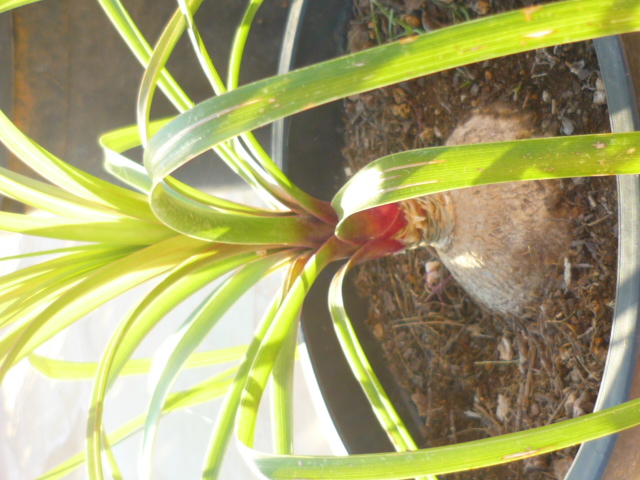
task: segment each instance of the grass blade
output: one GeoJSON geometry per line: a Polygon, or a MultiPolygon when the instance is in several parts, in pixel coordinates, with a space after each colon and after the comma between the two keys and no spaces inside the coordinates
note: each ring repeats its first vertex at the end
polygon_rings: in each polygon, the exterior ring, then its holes
{"type": "Polygon", "coordinates": [[[279,454],[289,454],[293,453],[294,430],[293,425],[293,413],[294,409],[293,392],[294,361],[297,343],[297,337],[299,322],[295,320],[286,336],[273,368],[272,425],[275,452],[279,454]]]}
{"type": "Polygon", "coordinates": [[[264,0],[250,0],[249,4],[246,9],[240,25],[236,30],[232,45],[227,78],[227,89],[232,90],[237,88],[239,84],[239,78],[243,54],[248,35],[256,14],[264,0]]]}
{"type": "Polygon", "coordinates": [[[125,247],[100,250],[93,252],[74,254],[20,270],[0,279],[0,285],[2,289],[0,296],[0,326],[5,327],[15,322],[21,324],[18,329],[4,332],[0,341],[0,359],[7,353],[7,346],[12,345],[23,326],[35,319],[47,306],[89,277],[97,270],[110,263],[118,260],[136,251],[138,249],[125,247]]]}
{"type": "MultiPolygon", "coordinates": [[[[99,138],[99,142],[103,149],[105,156],[104,162],[105,169],[125,183],[146,194],[151,191],[151,182],[147,173],[143,166],[121,155],[124,151],[141,146],[140,134],[137,125],[125,127],[106,133],[99,138]]],[[[190,199],[206,205],[233,212],[270,215],[275,212],[250,207],[208,195],[168,176],[165,180],[171,188],[190,199]]],[[[171,120],[170,119],[161,119],[153,122],[148,126],[152,135],[171,120]]]]}
{"type": "MultiPolygon", "coordinates": [[[[132,52],[145,69],[148,65],[152,50],[148,43],[137,27],[124,7],[119,0],[98,0],[107,16],[132,52]]],[[[164,68],[160,75],[159,83],[169,99],[171,101],[177,100],[187,107],[191,103],[187,96],[179,86],[167,70],[164,68]]]]}
{"type": "Polygon", "coordinates": [[[415,450],[417,447],[394,408],[368,361],[354,331],[345,309],[341,290],[345,275],[355,263],[347,262],[336,274],[331,283],[329,294],[329,302],[331,315],[336,333],[353,372],[366,394],[380,422],[397,450],[415,450]]]}
{"type": "Polygon", "coordinates": [[[130,218],[119,211],[91,202],[51,185],[25,176],[0,167],[0,192],[20,202],[35,208],[68,218],[91,219],[101,218],[108,219],[130,218]]]}
{"type": "MultiPolygon", "coordinates": [[[[291,183],[278,168],[251,134],[242,136],[250,151],[245,150],[240,143],[236,142],[234,147],[226,143],[212,146],[217,154],[235,172],[254,188],[258,194],[272,204],[283,204],[295,211],[301,211],[301,207],[311,213],[328,221],[334,221],[334,215],[329,205],[310,196],[291,183]]],[[[145,141],[150,133],[148,127],[150,106],[158,79],[175,45],[189,23],[194,24],[190,14],[199,7],[201,0],[193,0],[184,11],[186,18],[178,11],[172,18],[157,43],[142,80],[138,100],[137,115],[141,136],[145,141]]],[[[174,105],[182,112],[193,107],[193,103],[184,104],[174,100],[174,105]]],[[[215,81],[213,85],[215,90],[225,89],[215,81]]],[[[202,51],[198,55],[206,57],[206,52],[202,51]]],[[[195,48],[202,46],[196,41],[195,48]]]]}
{"type": "MultiPolygon", "coordinates": [[[[82,252],[88,252],[92,250],[103,250],[112,248],[112,246],[105,244],[92,244],[90,245],[81,245],[50,250],[44,250],[16,255],[3,257],[0,257],[0,262],[5,261],[29,258],[34,257],[41,256],[58,255],[67,253],[82,252]]],[[[10,274],[1,277],[4,280],[10,274]]]]}
{"type": "Polygon", "coordinates": [[[123,477],[114,454],[111,447],[111,444],[108,439],[107,435],[103,432],[102,437],[103,435],[103,442],[106,446],[105,450],[111,473],[112,480],[123,480],[123,477]]]}
{"type": "MultiPolygon", "coordinates": [[[[294,409],[293,400],[293,380],[299,322],[299,319],[292,324],[291,328],[284,341],[273,368],[271,424],[273,432],[273,441],[275,452],[281,454],[293,454],[293,413],[294,409]]],[[[289,291],[296,279],[301,274],[308,259],[307,256],[300,256],[290,265],[284,285],[285,291],[289,291]]]]}
{"type": "Polygon", "coordinates": [[[193,17],[193,13],[199,8],[199,3],[194,4],[192,8],[187,2],[187,0],[178,0],[180,10],[187,24],[187,29],[192,46],[200,65],[201,69],[209,81],[216,95],[219,95],[226,90],[223,82],[208,53],[193,17]]]}
{"type": "Polygon", "coordinates": [[[212,435],[209,445],[203,478],[210,479],[218,479],[223,459],[232,434],[235,417],[235,413],[240,402],[241,397],[248,374],[256,354],[280,306],[282,299],[282,290],[273,300],[261,319],[237,372],[220,408],[212,431],[212,435]]]}
{"type": "Polygon", "coordinates": [[[0,13],[8,11],[27,5],[37,2],[41,0],[0,0],[0,13]]]}

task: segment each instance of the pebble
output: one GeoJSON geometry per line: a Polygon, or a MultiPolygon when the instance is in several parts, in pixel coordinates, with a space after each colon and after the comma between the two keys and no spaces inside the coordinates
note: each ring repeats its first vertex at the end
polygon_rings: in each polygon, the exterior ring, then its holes
{"type": "Polygon", "coordinates": [[[564,117],[561,117],[562,126],[562,130],[563,134],[568,136],[573,134],[573,133],[575,129],[574,122],[570,119],[566,117],[562,116],[564,117]]]}

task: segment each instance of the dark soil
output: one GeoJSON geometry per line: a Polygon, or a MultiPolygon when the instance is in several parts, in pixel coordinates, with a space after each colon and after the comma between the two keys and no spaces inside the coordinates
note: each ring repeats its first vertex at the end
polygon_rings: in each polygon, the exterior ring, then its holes
{"type": "MultiPolygon", "coordinates": [[[[564,205],[575,212],[574,241],[563,265],[549,265],[547,289],[540,304],[533,307],[520,318],[495,316],[476,306],[447,273],[426,283],[425,262],[437,260],[428,249],[414,250],[362,266],[357,281],[361,293],[371,300],[369,324],[383,347],[400,384],[410,392],[422,419],[428,447],[451,444],[537,427],[592,412],[607,354],[615,290],[617,246],[617,202],[615,178],[567,179],[564,205]]],[[[355,171],[376,158],[404,150],[442,145],[452,130],[475,108],[485,107],[499,100],[531,113],[541,135],[549,136],[609,132],[608,115],[593,45],[589,42],[549,48],[464,67],[352,97],[345,101],[348,169],[355,171]]],[[[407,33],[402,23],[424,30],[487,14],[530,5],[530,1],[466,0],[435,1],[397,0],[354,0],[356,16],[350,34],[350,49],[359,50],[407,33]],[[395,22],[388,22],[393,9],[395,22]]],[[[568,450],[478,471],[446,475],[450,479],[563,479],[577,449],[568,450]]]]}

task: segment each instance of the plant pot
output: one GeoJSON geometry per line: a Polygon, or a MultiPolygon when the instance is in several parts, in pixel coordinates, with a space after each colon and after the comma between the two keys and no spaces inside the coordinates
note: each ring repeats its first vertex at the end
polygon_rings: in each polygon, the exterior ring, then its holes
{"type": "MultiPolygon", "coordinates": [[[[326,272],[309,295],[302,312],[302,328],[314,379],[322,393],[322,400],[348,453],[369,453],[393,450],[348,366],[333,331],[327,305],[327,288],[332,272],[326,272]]],[[[640,219],[637,207],[640,197],[640,183],[637,177],[618,178],[620,239],[615,313],[608,356],[595,409],[599,410],[616,405],[640,394],[640,371],[636,368],[638,344],[640,335],[638,295],[640,291],[640,260],[637,243],[640,236],[640,219]]],[[[311,193],[327,200],[336,192],[344,180],[341,152],[342,136],[340,132],[342,103],[338,102],[305,112],[277,125],[274,131],[274,156],[283,163],[286,172],[294,182],[311,193]]],[[[346,25],[351,4],[337,0],[300,0],[292,2],[290,20],[281,57],[281,72],[321,61],[345,53],[346,25]]],[[[623,43],[617,36],[596,41],[596,48],[607,90],[612,129],[617,132],[637,129],[639,125],[632,76],[635,72],[633,61],[640,65],[639,58],[625,57],[625,51],[638,52],[632,48],[638,40],[637,35],[626,37],[623,43]]],[[[566,478],[570,480],[610,478],[628,478],[630,458],[616,452],[626,452],[640,434],[640,430],[631,430],[618,435],[590,442],[582,446],[566,478]]],[[[384,362],[381,349],[364,324],[367,313],[366,302],[358,298],[353,283],[344,286],[347,306],[360,340],[376,372],[408,428],[420,443],[420,419],[406,392],[393,380],[384,362]]]]}

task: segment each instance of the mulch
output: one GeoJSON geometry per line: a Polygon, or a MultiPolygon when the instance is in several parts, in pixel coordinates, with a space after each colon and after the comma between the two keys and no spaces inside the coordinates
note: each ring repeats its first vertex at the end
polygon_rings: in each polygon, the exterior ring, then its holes
{"type": "MultiPolygon", "coordinates": [[[[519,318],[497,316],[476,305],[447,273],[429,287],[426,281],[425,263],[437,259],[431,249],[414,250],[370,263],[360,268],[356,282],[361,294],[370,299],[369,324],[385,352],[399,383],[409,391],[423,422],[428,447],[453,444],[540,426],[592,412],[607,354],[615,293],[617,246],[617,192],[614,178],[567,179],[563,204],[574,212],[574,241],[563,265],[548,266],[548,284],[541,301],[519,318]]],[[[601,77],[591,41],[516,55],[448,71],[345,99],[345,128],[347,168],[353,172],[378,157],[409,149],[442,145],[452,130],[475,108],[486,106],[498,100],[533,114],[537,130],[545,137],[610,131],[601,77]]],[[[404,34],[406,25],[429,29],[491,13],[532,4],[525,1],[475,1],[354,0],[355,18],[351,25],[350,48],[356,51],[404,34]]],[[[446,475],[444,479],[563,479],[576,452],[574,448],[483,470],[446,475]]]]}

